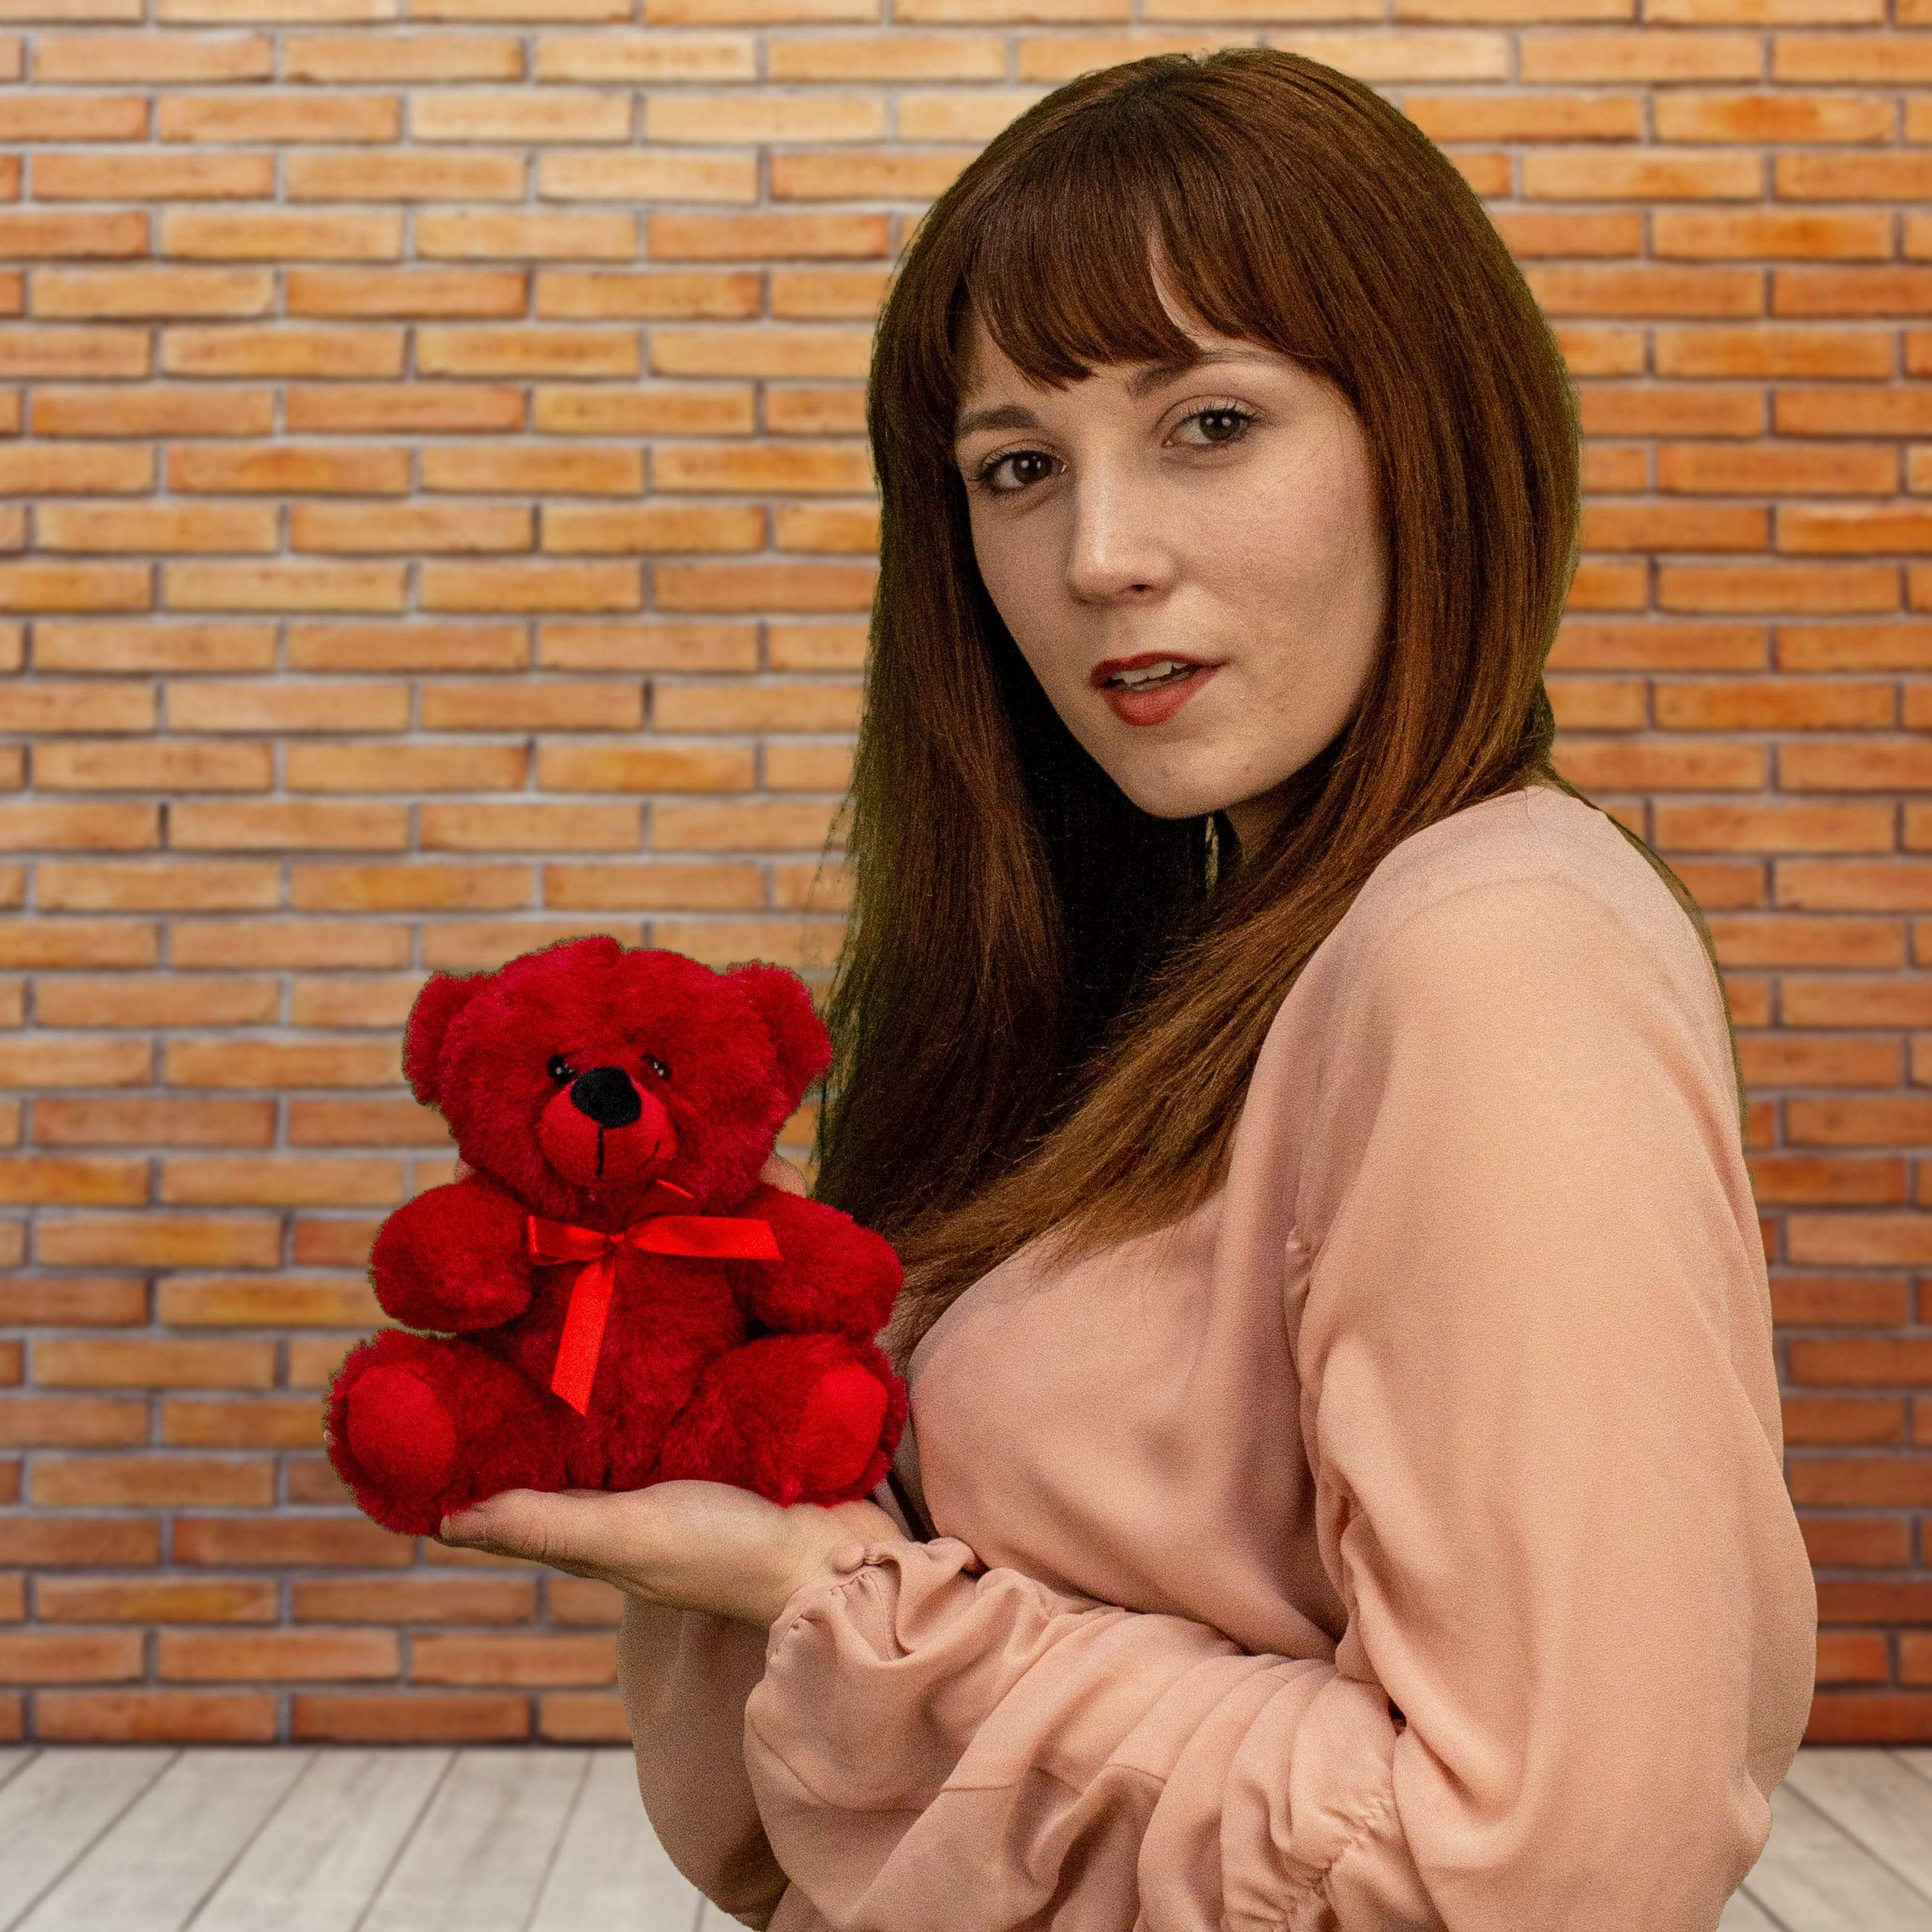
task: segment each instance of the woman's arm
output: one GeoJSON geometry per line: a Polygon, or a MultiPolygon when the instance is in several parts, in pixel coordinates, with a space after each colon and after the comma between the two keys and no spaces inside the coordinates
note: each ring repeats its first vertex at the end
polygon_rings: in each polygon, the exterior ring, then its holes
{"type": "Polygon", "coordinates": [[[633,1745],[640,1798],[652,1828],[677,1870],[715,1904],[763,1932],[788,1882],[766,1838],[746,1770],[742,1742],[744,1702],[764,1669],[766,1631],[749,1622],[712,1613],[653,1605],[626,1594],[617,1645],[617,1678],[633,1745]]]}
{"type": "Polygon", "coordinates": [[[1252,1654],[1198,1622],[1094,1602],[1000,1566],[980,1573],[959,1539],[874,1547],[859,1570],[802,1586],[770,1628],[766,1669],[745,1703],[746,1768],[770,1843],[798,1888],[838,1932],[1016,1932],[1021,1927],[1246,1932],[1709,1932],[1769,1834],[1768,1795],[1796,1755],[1811,1701],[1816,1590],[1783,1476],[1767,1288],[1718,1016],[1618,917],[1577,887],[1547,877],[1485,884],[1425,908],[1373,949],[1322,1092],[1304,1303],[1286,1312],[1304,1390],[1304,1444],[1315,1474],[1318,1545],[1348,1613],[1333,1661],[1252,1654]]]}

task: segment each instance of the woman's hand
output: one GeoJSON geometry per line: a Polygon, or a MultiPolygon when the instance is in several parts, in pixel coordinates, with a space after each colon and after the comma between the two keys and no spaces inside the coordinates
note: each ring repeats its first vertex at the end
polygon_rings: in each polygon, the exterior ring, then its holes
{"type": "Polygon", "coordinates": [[[506,1490],[444,1520],[443,1542],[539,1562],[572,1574],[608,1582],[647,1603],[714,1612],[768,1629],[794,1593],[806,1582],[857,1567],[868,1543],[906,1540],[892,1516],[869,1500],[782,1507],[748,1489],[707,1480],[671,1480],[631,1491],[506,1490]]]}

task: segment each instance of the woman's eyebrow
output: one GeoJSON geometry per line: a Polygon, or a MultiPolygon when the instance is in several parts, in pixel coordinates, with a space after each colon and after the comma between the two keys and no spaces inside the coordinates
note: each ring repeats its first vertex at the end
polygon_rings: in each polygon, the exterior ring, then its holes
{"type": "MultiPolygon", "coordinates": [[[[1160,361],[1147,366],[1129,380],[1126,387],[1129,396],[1136,400],[1156,386],[1205,364],[1239,362],[1271,362],[1274,358],[1262,350],[1246,349],[1210,349],[1181,357],[1160,361]]],[[[979,430],[1041,427],[1034,411],[1023,404],[1010,404],[968,412],[958,420],[953,438],[956,444],[979,430]]]]}

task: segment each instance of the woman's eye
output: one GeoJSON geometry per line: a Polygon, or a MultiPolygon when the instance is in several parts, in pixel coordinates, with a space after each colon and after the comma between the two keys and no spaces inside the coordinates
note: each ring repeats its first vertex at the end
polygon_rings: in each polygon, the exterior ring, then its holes
{"type": "Polygon", "coordinates": [[[572,1070],[563,1056],[560,1054],[552,1055],[546,1069],[548,1076],[555,1081],[563,1082],[575,1078],[572,1070]]]}
{"type": "MultiPolygon", "coordinates": [[[[990,496],[1007,496],[1021,494],[1031,485],[1032,478],[1008,488],[997,488],[991,479],[1008,464],[1032,460],[1050,461],[1041,451],[1024,448],[1004,452],[982,463],[971,475],[969,484],[990,496]]],[[[1249,424],[1258,419],[1257,412],[1233,404],[1204,406],[1184,418],[1176,428],[1208,418],[1229,419],[1233,425],[1232,433],[1210,437],[1209,443],[1193,447],[1226,447],[1244,438],[1249,424]]]]}

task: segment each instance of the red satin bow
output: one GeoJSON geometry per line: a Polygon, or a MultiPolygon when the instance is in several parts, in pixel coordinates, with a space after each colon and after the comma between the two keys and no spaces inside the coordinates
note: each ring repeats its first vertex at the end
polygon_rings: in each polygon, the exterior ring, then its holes
{"type": "MultiPolygon", "coordinates": [[[[689,1256],[773,1260],[781,1257],[770,1225],[763,1218],[658,1212],[642,1216],[616,1233],[526,1214],[527,1252],[539,1264],[585,1262],[573,1282],[550,1387],[581,1414],[586,1412],[615,1280],[619,1245],[641,1252],[689,1256]]],[[[689,1198],[686,1191],[662,1180],[658,1186],[689,1198]]]]}

